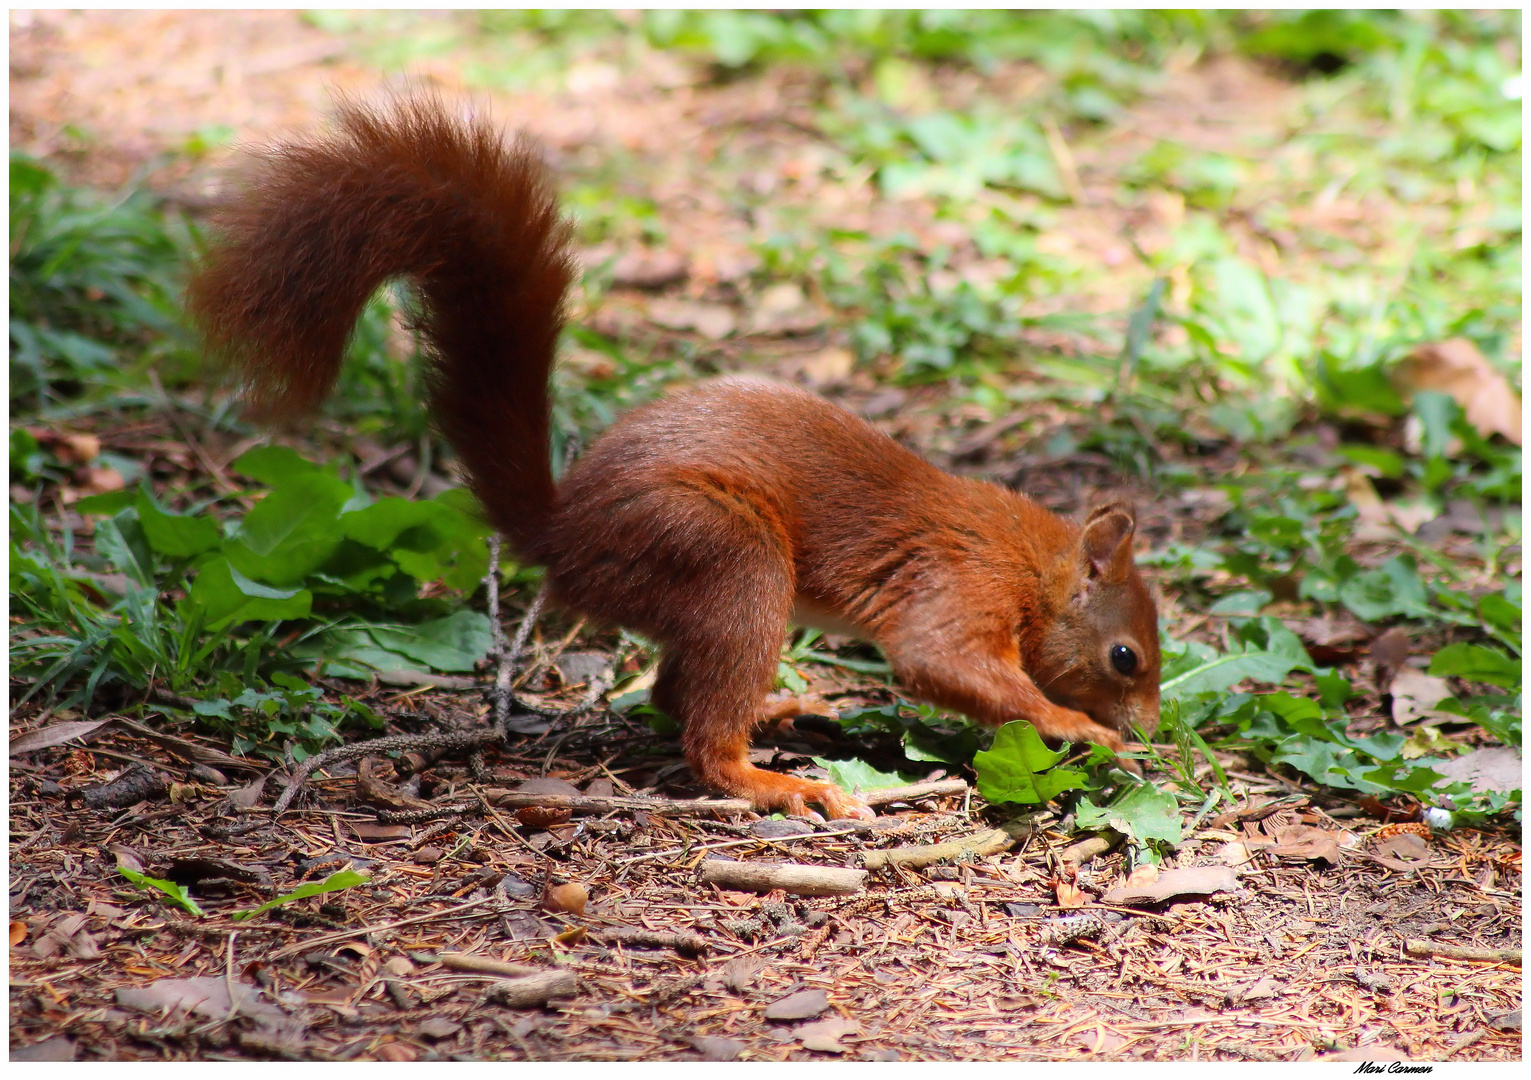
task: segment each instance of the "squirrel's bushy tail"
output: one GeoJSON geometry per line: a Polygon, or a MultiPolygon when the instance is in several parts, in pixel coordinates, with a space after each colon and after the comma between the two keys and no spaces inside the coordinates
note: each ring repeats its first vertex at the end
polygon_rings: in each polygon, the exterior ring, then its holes
{"type": "Polygon", "coordinates": [[[522,549],[536,534],[552,504],[549,379],[573,267],[568,251],[569,232],[536,151],[521,141],[509,145],[487,120],[455,118],[432,96],[411,96],[374,108],[343,102],[329,134],[272,148],[256,159],[232,199],[216,218],[214,240],[188,288],[188,309],[213,351],[233,362],[257,416],[290,421],[315,408],[332,388],[354,325],[371,295],[389,278],[407,276],[418,290],[417,326],[427,350],[433,416],[457,454],[492,523],[522,549]]]}

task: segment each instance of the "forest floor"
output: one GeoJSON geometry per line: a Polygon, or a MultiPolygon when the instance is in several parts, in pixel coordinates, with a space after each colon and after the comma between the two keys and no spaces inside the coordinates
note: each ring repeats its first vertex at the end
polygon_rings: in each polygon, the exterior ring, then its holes
{"type": "MultiPolygon", "coordinates": [[[[924,864],[915,847],[982,836],[1007,820],[951,768],[931,768],[928,788],[885,803],[870,827],[699,811],[677,740],[605,708],[553,723],[533,716],[480,759],[440,752],[392,762],[383,754],[329,769],[278,819],[270,814],[281,770],[155,708],[153,698],[111,712],[59,717],[37,700],[12,713],[9,782],[11,1060],[825,1060],[1515,1060],[1521,1056],[1520,845],[1512,830],[1389,825],[1387,807],[1233,752],[1215,751],[1235,799],[1196,819],[1157,873],[1212,867],[1218,887],[1146,901],[1104,899],[1113,888],[1154,884],[1121,850],[1083,853],[1056,814],[1024,815],[1004,848],[924,864]],[[700,881],[704,860],[864,867],[891,849],[903,855],[845,895],[760,894],[700,881]],[[370,881],[239,921],[231,914],[346,869],[370,881]],[[609,800],[603,811],[516,808],[518,790],[609,800]],[[122,869],[189,887],[202,918],[126,881],[122,869]],[[15,748],[18,738],[64,720],[82,724],[74,741],[15,748]],[[140,780],[142,797],[89,804],[140,780]],[[619,801],[636,794],[668,800],[643,810],[619,801]]],[[[1014,484],[1064,515],[1121,495],[1136,501],[1143,548],[1199,542],[1221,512],[1216,477],[1258,467],[1231,445],[1164,447],[1164,459],[1193,479],[1169,490],[1120,474],[1102,453],[1043,454],[1031,436],[1079,422],[1040,395],[995,418],[944,382],[896,386],[851,361],[817,297],[750,292],[763,214],[807,231],[836,228],[956,246],[952,221],[932,220],[921,201],[880,199],[867,178],[827,173],[802,77],[772,70],[733,80],[699,81],[657,52],[636,72],[591,63],[559,90],[493,95],[496,112],[538,135],[558,168],[586,176],[616,171],[643,190],[657,226],[616,223],[583,253],[588,264],[618,259],[609,288],[579,297],[575,319],[658,352],[682,349],[700,370],[757,370],[811,385],[952,470],[1014,484]],[[741,211],[739,189],[770,200],[741,211]]],[[[186,146],[217,128],[256,138],[304,128],[327,111],[330,91],[372,92],[381,66],[357,41],[281,12],[102,12],[11,15],[11,142],[86,183],[140,182],[195,212],[214,198],[221,149],[188,156],[186,146]]],[[[1164,245],[1186,209],[1171,198],[1125,207],[1107,197],[1111,174],[1151,139],[1258,153],[1285,133],[1293,86],[1247,60],[1189,62],[1076,157],[1075,200],[1054,210],[1046,242],[1087,268],[1058,311],[1116,312],[1154,278],[1134,253],[1164,245]]],[[[210,427],[189,441],[185,419],[170,410],[82,419],[69,427],[178,492],[212,483],[251,439],[210,427]]],[[[783,696],[780,720],[758,739],[755,760],[784,771],[862,753],[808,704],[881,705],[894,700],[886,684],[846,668],[803,663],[805,705],[783,696]]],[[[556,612],[534,634],[525,690],[551,711],[580,702],[624,645],[556,612]]],[[[362,700],[398,732],[484,723],[487,678],[325,686],[362,700]]],[[[417,493],[445,483],[409,446],[373,445],[338,421],[280,438],[318,457],[345,447],[394,461],[374,474],[377,491],[417,493]]],[[[1359,687],[1358,723],[1387,724],[1387,666],[1357,641],[1332,638],[1331,655],[1359,687]]],[[[411,62],[414,74],[453,92],[477,55],[463,44],[411,62]]],[[[1387,213],[1338,196],[1317,210],[1336,231],[1386,234],[1387,213]]],[[[1161,580],[1168,633],[1215,640],[1215,625],[1161,580]]],[[[1277,256],[1257,220],[1228,221],[1231,243],[1257,265],[1277,256]]],[[[982,275],[986,260],[965,250],[951,272],[982,275]]],[[[91,523],[58,502],[53,510],[86,536],[91,523]]],[[[1057,349],[1087,348],[1075,332],[1057,331],[1057,349]]],[[[517,619],[530,593],[506,600],[517,619]]]]}

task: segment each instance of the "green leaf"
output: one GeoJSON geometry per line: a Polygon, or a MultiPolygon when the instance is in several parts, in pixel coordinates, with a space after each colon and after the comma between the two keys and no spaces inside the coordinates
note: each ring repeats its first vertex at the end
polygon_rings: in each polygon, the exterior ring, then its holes
{"type": "Polygon", "coordinates": [[[1171,844],[1179,843],[1182,837],[1182,825],[1179,805],[1174,796],[1145,783],[1135,785],[1119,795],[1105,808],[1097,807],[1085,797],[1076,810],[1076,825],[1081,830],[1109,828],[1131,836],[1140,843],[1162,841],[1171,844]]]}
{"type": "Polygon", "coordinates": [[[233,914],[232,918],[239,921],[247,920],[288,902],[307,897],[341,890],[367,883],[370,878],[352,870],[342,870],[331,874],[321,881],[305,883],[292,892],[273,899],[254,909],[243,910],[233,914]]]}
{"type": "Polygon", "coordinates": [[[1077,770],[1052,768],[1065,756],[1063,751],[1049,750],[1028,721],[1015,721],[998,728],[990,750],[974,754],[974,764],[980,793],[990,802],[1044,803],[1064,791],[1086,787],[1085,773],[1077,770]]]}
{"type": "Polygon", "coordinates": [[[1311,663],[1300,641],[1292,632],[1281,627],[1280,632],[1271,629],[1267,648],[1246,644],[1225,654],[1203,662],[1161,683],[1161,695],[1187,697],[1210,692],[1222,692],[1247,678],[1278,685],[1293,670],[1310,667],[1311,663]]]}
{"type": "Polygon", "coordinates": [[[847,792],[868,791],[883,788],[903,786],[917,781],[919,776],[880,772],[860,759],[835,760],[815,757],[814,762],[828,771],[833,782],[847,792]]]}
{"type": "Polygon", "coordinates": [[[93,539],[98,553],[115,569],[143,588],[155,586],[155,562],[136,512],[129,507],[112,518],[97,524],[93,539]]]}
{"type": "Polygon", "coordinates": [[[75,505],[75,510],[82,514],[110,516],[134,504],[138,494],[135,490],[124,488],[117,491],[82,498],[75,505]]]}
{"type": "Polygon", "coordinates": [[[444,618],[412,626],[370,628],[369,633],[378,646],[390,652],[397,653],[442,672],[472,671],[476,663],[486,655],[492,641],[487,615],[464,608],[444,618]]]}
{"type": "Polygon", "coordinates": [[[444,520],[451,511],[436,502],[418,502],[386,496],[364,508],[342,514],[339,519],[340,532],[342,536],[378,550],[386,550],[395,543],[400,534],[410,529],[444,520]]]}
{"type": "Polygon", "coordinates": [[[241,474],[273,488],[281,486],[291,480],[324,472],[322,467],[305,459],[291,448],[279,446],[263,446],[248,451],[231,463],[231,468],[241,474]]]}
{"type": "Polygon", "coordinates": [[[350,487],[332,475],[316,471],[289,479],[261,500],[244,518],[233,542],[225,547],[226,553],[242,573],[251,578],[277,584],[295,584],[322,565],[344,538],[339,523],[340,512],[353,495],[350,487]]]}
{"type": "Polygon", "coordinates": [[[217,547],[223,540],[216,520],[206,515],[185,515],[169,513],[162,509],[147,491],[139,490],[133,503],[138,519],[150,547],[158,553],[172,559],[187,559],[217,547]]]}
{"type": "Polygon", "coordinates": [[[195,901],[191,899],[187,887],[167,880],[153,878],[125,867],[119,866],[118,871],[138,888],[152,888],[162,893],[170,900],[194,916],[202,917],[205,913],[195,901]]]}
{"type": "Polygon", "coordinates": [[[278,589],[262,585],[246,577],[233,567],[227,559],[217,558],[202,566],[187,597],[187,603],[201,609],[207,630],[218,630],[237,622],[256,620],[261,621],[304,618],[310,614],[312,595],[307,589],[278,589]]]}
{"type": "Polygon", "coordinates": [[[1497,650],[1482,646],[1460,643],[1456,643],[1439,650],[1432,659],[1428,672],[1432,676],[1455,676],[1469,681],[1487,683],[1513,690],[1520,687],[1522,679],[1522,663],[1497,650]]]}
{"type": "Polygon", "coordinates": [[[1400,556],[1389,559],[1378,569],[1356,573],[1339,585],[1338,598],[1358,617],[1369,622],[1393,616],[1429,618],[1433,615],[1424,586],[1412,561],[1400,556]]]}
{"type": "Polygon", "coordinates": [[[1479,599],[1476,610],[1486,629],[1516,652],[1521,653],[1522,631],[1522,606],[1520,600],[1518,583],[1512,583],[1514,594],[1511,600],[1511,588],[1507,587],[1504,594],[1488,594],[1479,599]]]}

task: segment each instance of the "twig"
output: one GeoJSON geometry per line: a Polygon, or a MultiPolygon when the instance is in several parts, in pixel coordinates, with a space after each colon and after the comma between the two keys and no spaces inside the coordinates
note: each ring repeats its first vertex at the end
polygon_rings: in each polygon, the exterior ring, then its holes
{"type": "Polygon", "coordinates": [[[271,962],[304,952],[331,942],[365,937],[382,931],[457,917],[489,904],[495,898],[491,896],[474,900],[446,910],[384,923],[338,931],[294,944],[269,955],[266,959],[271,962]]]}
{"type": "Polygon", "coordinates": [[[483,996],[486,1002],[515,1007],[527,1007],[546,1004],[551,998],[574,996],[578,991],[578,978],[573,971],[556,970],[516,979],[502,980],[487,987],[483,996]]]}
{"type": "Polygon", "coordinates": [[[1004,851],[1035,830],[1035,822],[1029,818],[1017,818],[997,828],[940,844],[930,845],[913,845],[866,853],[863,857],[863,866],[871,872],[889,867],[920,868],[944,860],[966,857],[983,857],[1004,851]]]}
{"type": "Polygon", "coordinates": [[[1042,125],[1048,146],[1056,165],[1064,187],[1071,201],[1078,206],[1086,206],[1087,199],[1079,178],[1077,167],[1072,154],[1057,124],[1051,116],[1044,115],[1042,125]]]}
{"type": "Polygon", "coordinates": [[[437,749],[448,751],[473,748],[502,741],[503,735],[497,730],[480,729],[447,731],[416,735],[409,734],[389,736],[333,748],[307,759],[297,769],[271,810],[274,818],[286,810],[307,778],[319,769],[341,762],[354,760],[371,753],[414,750],[437,749]]]}
{"type": "MultiPolygon", "coordinates": [[[[179,417],[179,407],[164,389],[155,371],[151,368],[147,374],[151,385],[164,404],[168,420],[216,485],[227,494],[241,494],[240,489],[231,483],[224,470],[213,461],[201,445],[181,423],[179,417]]],[[[242,502],[248,503],[248,499],[241,499],[242,502]]]]}
{"type": "Polygon", "coordinates": [[[443,966],[453,970],[484,973],[513,978],[539,974],[543,970],[524,965],[516,964],[462,952],[443,952],[438,954],[437,959],[443,966]]]}
{"type": "Polygon", "coordinates": [[[602,796],[533,793],[511,791],[503,789],[486,789],[485,797],[493,806],[510,809],[537,807],[603,814],[621,810],[633,810],[651,813],[689,815],[713,812],[734,813],[750,811],[754,807],[748,799],[704,799],[682,800],[652,797],[602,796]]]}
{"type": "MultiPolygon", "coordinates": [[[[491,694],[495,729],[503,733],[508,732],[511,705],[546,716],[546,711],[531,706],[515,695],[512,690],[514,668],[546,601],[548,588],[545,580],[531,603],[509,646],[503,645],[503,630],[499,631],[500,649],[494,687],[491,694]]],[[[499,624],[497,616],[494,621],[497,628],[499,624]]]]}
{"type": "Polygon", "coordinates": [[[706,884],[714,884],[726,888],[764,893],[779,889],[791,894],[814,896],[846,895],[858,892],[864,885],[869,872],[852,868],[786,863],[748,863],[709,859],[701,863],[700,880],[706,884]]]}
{"type": "Polygon", "coordinates": [[[433,806],[415,809],[393,810],[379,810],[377,816],[379,823],[386,825],[409,824],[416,824],[448,817],[457,817],[470,813],[480,812],[485,808],[481,799],[472,802],[441,806],[433,806]]]}
{"type": "Polygon", "coordinates": [[[882,806],[897,802],[911,802],[917,799],[946,795],[956,795],[965,794],[969,789],[967,782],[959,778],[930,781],[904,786],[879,789],[858,793],[862,801],[871,806],[882,806]]]}
{"type": "Polygon", "coordinates": [[[1071,845],[1062,852],[1059,857],[1062,862],[1072,864],[1077,867],[1081,866],[1097,856],[1107,853],[1123,838],[1122,834],[1110,829],[1106,829],[1099,833],[1087,837],[1071,845]]]}
{"type": "Polygon", "coordinates": [[[673,949],[686,956],[698,956],[707,952],[708,942],[698,934],[682,931],[657,931],[639,927],[589,928],[589,936],[600,942],[673,949]]]}
{"type": "Polygon", "coordinates": [[[1469,961],[1511,963],[1518,965],[1522,964],[1522,950],[1517,948],[1507,948],[1499,949],[1466,947],[1440,943],[1434,943],[1419,939],[1411,939],[1406,942],[1405,949],[1409,955],[1421,957],[1433,957],[1469,961]]]}

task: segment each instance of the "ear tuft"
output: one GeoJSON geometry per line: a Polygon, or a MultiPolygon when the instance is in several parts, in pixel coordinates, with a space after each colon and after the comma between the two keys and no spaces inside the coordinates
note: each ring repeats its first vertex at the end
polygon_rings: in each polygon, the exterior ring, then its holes
{"type": "Polygon", "coordinates": [[[1132,563],[1132,540],[1135,530],[1135,516],[1132,507],[1121,503],[1111,503],[1095,508],[1086,519],[1080,539],[1080,549],[1086,576],[1091,579],[1115,576],[1132,563]]]}

